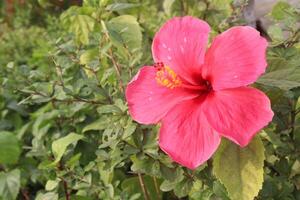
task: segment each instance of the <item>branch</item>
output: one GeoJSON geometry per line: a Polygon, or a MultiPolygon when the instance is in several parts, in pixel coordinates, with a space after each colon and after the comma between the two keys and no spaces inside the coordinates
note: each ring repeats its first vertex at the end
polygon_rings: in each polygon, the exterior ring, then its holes
{"type": "Polygon", "coordinates": [[[144,181],[142,176],[141,173],[138,173],[139,182],[143,192],[145,200],[150,200],[150,199],[147,189],[146,189],[144,181]]]}
{"type": "MultiPolygon", "coordinates": [[[[120,90],[121,88],[122,93],[125,93],[125,90],[123,82],[121,76],[121,68],[118,63],[117,63],[115,58],[111,47],[108,50],[110,58],[112,62],[114,67],[117,74],[120,85],[120,90]]],[[[106,30],[105,32],[106,40],[110,39],[109,38],[108,32],[106,30]]]]}
{"type": "Polygon", "coordinates": [[[64,179],[62,179],[64,190],[66,198],[66,200],[70,200],[70,195],[68,191],[68,185],[66,180],[64,179]]]}

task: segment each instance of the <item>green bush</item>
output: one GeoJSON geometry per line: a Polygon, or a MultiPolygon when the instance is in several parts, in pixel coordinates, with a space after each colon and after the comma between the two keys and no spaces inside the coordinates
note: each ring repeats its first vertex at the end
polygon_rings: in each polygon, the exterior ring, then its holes
{"type": "MultiPolygon", "coordinates": [[[[267,31],[272,41],[268,49],[268,70],[254,86],[262,90],[270,97],[275,116],[271,124],[262,131],[247,150],[243,150],[224,140],[220,149],[213,158],[193,171],[172,162],[170,158],[159,149],[157,142],[157,134],[159,126],[146,126],[138,124],[132,120],[128,113],[124,92],[126,85],[141,66],[152,63],[151,50],[152,38],[161,25],[173,16],[192,15],[205,20],[211,25],[213,36],[235,25],[245,25],[241,12],[246,2],[238,5],[231,0],[186,1],[180,0],[146,1],[130,0],[124,1],[102,0],[84,0],[82,6],[72,6],[65,10],[57,7],[47,0],[39,0],[18,7],[10,24],[5,23],[3,8],[0,29],[0,199],[6,200],[21,199],[51,200],[64,199],[86,200],[99,199],[144,199],[148,200],[169,199],[238,199],[249,200],[258,194],[257,199],[300,200],[300,89],[300,58],[299,27],[300,11],[284,2],[277,3],[269,15],[273,24],[267,31]],[[246,154],[253,148],[260,156],[248,158],[264,161],[264,165],[254,172],[244,172],[250,169],[230,168],[224,160],[226,145],[239,155],[246,154]],[[224,180],[220,178],[226,168],[238,175],[231,180],[224,180]],[[239,190],[231,187],[240,184],[239,190]]],[[[237,167],[241,163],[230,163],[237,167]]]]}

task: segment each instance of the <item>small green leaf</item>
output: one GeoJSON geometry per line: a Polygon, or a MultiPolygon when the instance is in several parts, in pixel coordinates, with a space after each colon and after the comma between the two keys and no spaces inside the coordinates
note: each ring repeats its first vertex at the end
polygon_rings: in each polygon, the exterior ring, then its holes
{"type": "Polygon", "coordinates": [[[19,158],[21,152],[20,147],[18,143],[18,139],[17,138],[13,133],[5,131],[1,131],[0,134],[0,163],[3,164],[13,164],[17,162],[19,158]]]}
{"type": "Polygon", "coordinates": [[[161,190],[165,192],[170,191],[174,189],[177,183],[178,182],[173,182],[166,180],[164,180],[160,186],[160,190],[161,190]]]}
{"type": "Polygon", "coordinates": [[[53,142],[52,145],[52,150],[55,157],[55,159],[54,163],[58,163],[62,157],[66,150],[69,145],[78,141],[79,140],[83,139],[84,137],[81,135],[73,133],[70,133],[70,134],[53,142]]]}
{"type": "Polygon", "coordinates": [[[104,106],[100,106],[97,108],[97,112],[100,114],[113,113],[122,113],[122,110],[118,107],[114,105],[102,105],[104,106]]]}
{"type": "Polygon", "coordinates": [[[213,171],[217,178],[223,183],[227,190],[230,198],[233,200],[252,200],[257,195],[259,191],[262,187],[263,179],[263,169],[265,156],[264,155],[264,147],[261,140],[257,135],[247,147],[242,148],[231,142],[227,140],[223,140],[217,152],[214,157],[213,164],[213,171]]]}
{"type": "Polygon", "coordinates": [[[19,192],[20,186],[20,172],[19,168],[14,170],[6,173],[2,172],[0,174],[0,197],[1,197],[6,200],[15,200],[19,192]]]}
{"type": "Polygon", "coordinates": [[[48,191],[54,190],[58,185],[60,181],[58,180],[48,180],[45,186],[45,189],[48,191]]]}
{"type": "Polygon", "coordinates": [[[127,126],[125,128],[124,132],[122,136],[123,139],[125,139],[131,135],[133,134],[136,129],[136,124],[131,122],[132,123],[127,124],[127,126]]]}

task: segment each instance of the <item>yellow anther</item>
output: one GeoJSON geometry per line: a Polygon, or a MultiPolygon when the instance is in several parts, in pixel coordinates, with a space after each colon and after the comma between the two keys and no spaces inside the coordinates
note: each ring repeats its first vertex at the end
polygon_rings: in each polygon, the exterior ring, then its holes
{"type": "Polygon", "coordinates": [[[170,67],[166,66],[164,66],[158,70],[156,74],[156,78],[155,78],[158,84],[166,87],[172,89],[181,85],[181,83],[182,83],[180,79],[177,75],[170,67]]]}

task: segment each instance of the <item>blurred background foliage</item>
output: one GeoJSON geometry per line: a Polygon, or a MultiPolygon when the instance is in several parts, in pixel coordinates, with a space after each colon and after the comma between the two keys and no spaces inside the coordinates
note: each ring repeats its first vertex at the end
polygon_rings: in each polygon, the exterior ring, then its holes
{"type": "MultiPolygon", "coordinates": [[[[78,200],[111,199],[133,200],[186,199],[197,200],[220,199],[228,200],[232,196],[214,174],[211,160],[193,171],[189,170],[174,163],[158,148],[157,139],[158,126],[145,126],[134,123],[128,114],[123,92],[126,85],[141,66],[152,64],[151,44],[154,34],[164,22],[174,16],[192,15],[207,21],[212,27],[211,38],[232,26],[250,24],[245,12],[249,2],[228,0],[163,0],[83,0],[6,0],[0,2],[0,176],[0,199],[6,200],[21,199],[49,200],[70,199],[78,200]]],[[[273,121],[260,135],[263,146],[258,145],[264,152],[263,184],[256,199],[267,200],[300,200],[300,79],[299,6],[292,6],[288,2],[280,1],[264,16],[269,22],[269,26],[263,26],[260,19],[255,19],[254,25],[269,40],[267,73],[259,79],[254,86],[266,92],[270,98],[275,115],[273,121]]]]}

